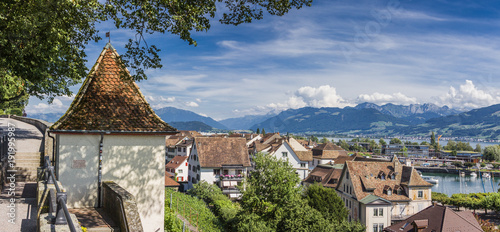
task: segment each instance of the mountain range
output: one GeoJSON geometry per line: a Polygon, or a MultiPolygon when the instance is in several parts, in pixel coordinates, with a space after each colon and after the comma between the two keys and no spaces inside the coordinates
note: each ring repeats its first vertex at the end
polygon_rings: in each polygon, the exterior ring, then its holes
{"type": "MultiPolygon", "coordinates": [[[[194,130],[207,131],[215,129],[249,129],[253,130],[264,129],[268,132],[316,132],[338,134],[393,135],[412,135],[427,136],[432,131],[444,136],[455,137],[472,137],[494,139],[500,139],[500,105],[494,105],[465,112],[461,112],[446,106],[440,107],[433,104],[415,104],[406,106],[390,104],[380,106],[372,103],[362,103],[354,107],[337,108],[333,107],[314,108],[308,107],[285,110],[278,114],[258,115],[249,115],[238,118],[233,118],[217,121],[209,117],[203,116],[190,111],[170,107],[154,110],[158,115],[165,121],[182,130],[194,130]]],[[[30,114],[29,117],[42,119],[53,123],[63,114],[51,113],[49,114],[30,114]]]]}

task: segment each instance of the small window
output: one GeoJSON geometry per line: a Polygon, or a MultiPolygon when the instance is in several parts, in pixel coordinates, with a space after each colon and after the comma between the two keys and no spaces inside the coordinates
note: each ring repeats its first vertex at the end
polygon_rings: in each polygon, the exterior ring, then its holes
{"type": "Polygon", "coordinates": [[[178,147],[177,150],[179,152],[181,152],[181,147],[178,147]]]}
{"type": "Polygon", "coordinates": [[[383,208],[379,208],[379,215],[377,216],[383,216],[383,208]]]}
{"type": "Polygon", "coordinates": [[[378,224],[373,224],[373,232],[379,232],[378,229],[378,224]]]}
{"type": "Polygon", "coordinates": [[[220,175],[220,169],[213,169],[214,176],[215,175],[220,175]]]}
{"type": "Polygon", "coordinates": [[[423,198],[423,191],[419,190],[421,191],[418,191],[418,198],[423,198]]]}
{"type": "Polygon", "coordinates": [[[301,167],[303,168],[307,166],[306,165],[305,163],[301,163],[301,167]]]}
{"type": "Polygon", "coordinates": [[[384,224],[382,223],[380,223],[379,226],[379,232],[382,232],[384,228],[384,224]]]}
{"type": "Polygon", "coordinates": [[[198,173],[197,178],[197,180],[200,180],[200,175],[198,173]]]}
{"type": "Polygon", "coordinates": [[[373,211],[373,216],[378,216],[378,208],[374,208],[373,211]]]}
{"type": "Polygon", "coordinates": [[[282,157],[288,157],[288,153],[286,152],[282,152],[282,157]]]}
{"type": "Polygon", "coordinates": [[[188,169],[191,170],[191,164],[189,164],[188,169]]]}
{"type": "Polygon", "coordinates": [[[179,168],[178,173],[183,173],[183,171],[184,170],[180,169],[179,168]]]}
{"type": "Polygon", "coordinates": [[[186,152],[186,148],[182,148],[183,152],[186,152]]]}

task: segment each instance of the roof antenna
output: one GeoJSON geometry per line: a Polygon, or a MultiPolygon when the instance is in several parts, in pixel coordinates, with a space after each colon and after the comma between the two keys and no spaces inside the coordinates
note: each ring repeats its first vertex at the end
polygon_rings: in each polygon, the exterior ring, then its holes
{"type": "Polygon", "coordinates": [[[110,32],[108,32],[110,31],[106,32],[106,37],[109,38],[108,44],[109,42],[110,44],[110,32]]]}

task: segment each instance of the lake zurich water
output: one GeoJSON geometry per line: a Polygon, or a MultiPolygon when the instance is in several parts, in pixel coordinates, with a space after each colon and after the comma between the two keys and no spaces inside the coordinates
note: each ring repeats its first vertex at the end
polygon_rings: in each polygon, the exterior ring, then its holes
{"type": "Polygon", "coordinates": [[[474,177],[467,175],[465,177],[461,177],[457,174],[439,173],[423,173],[423,176],[430,176],[435,178],[439,180],[439,183],[433,186],[431,189],[434,192],[438,192],[447,194],[449,196],[456,193],[465,193],[492,192],[497,192],[500,187],[499,185],[500,181],[499,177],[486,178],[474,177]]]}

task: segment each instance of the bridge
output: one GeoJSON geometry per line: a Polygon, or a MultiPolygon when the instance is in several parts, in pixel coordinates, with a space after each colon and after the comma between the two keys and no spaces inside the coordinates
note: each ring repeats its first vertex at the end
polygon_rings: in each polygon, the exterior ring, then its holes
{"type": "MultiPolygon", "coordinates": [[[[14,116],[10,117],[0,116],[0,122],[0,216],[0,231],[20,231],[24,232],[39,231],[37,219],[40,209],[38,209],[37,194],[37,169],[43,166],[44,156],[49,156],[52,161],[53,139],[46,131],[51,124],[44,121],[14,116]]],[[[111,218],[101,209],[89,208],[81,209],[69,209],[69,212],[76,215],[80,224],[88,229],[86,231],[120,231],[119,226],[115,224],[111,218]]],[[[77,231],[81,231],[78,225],[77,231]]],[[[64,229],[60,231],[69,231],[64,229]]]]}

